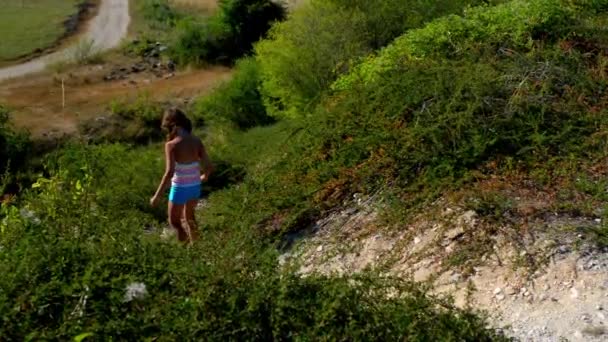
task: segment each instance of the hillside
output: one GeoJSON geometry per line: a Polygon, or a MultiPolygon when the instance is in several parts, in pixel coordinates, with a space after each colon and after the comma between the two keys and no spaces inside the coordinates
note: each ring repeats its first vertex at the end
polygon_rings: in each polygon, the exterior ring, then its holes
{"type": "MultiPolygon", "coordinates": [[[[167,32],[157,59],[174,62],[183,69],[224,65],[233,69],[230,79],[185,105],[218,170],[203,188],[204,195],[196,212],[203,238],[185,249],[173,240],[164,209],[147,205],[163,170],[160,118],[168,103],[156,94],[111,103],[112,116],[83,124],[78,134],[52,151],[37,152],[36,143],[8,123],[9,108],[0,110],[1,192],[5,194],[0,213],[0,338],[63,339],[260,340],[464,340],[599,341],[606,338],[606,270],[608,266],[607,123],[606,89],[608,0],[417,1],[401,0],[310,0],[287,13],[269,0],[232,0],[221,3],[214,14],[189,14],[187,2],[142,1],[141,14],[150,29],[167,32]]],[[[127,53],[144,54],[149,45],[144,38],[128,46],[127,53]]]]}

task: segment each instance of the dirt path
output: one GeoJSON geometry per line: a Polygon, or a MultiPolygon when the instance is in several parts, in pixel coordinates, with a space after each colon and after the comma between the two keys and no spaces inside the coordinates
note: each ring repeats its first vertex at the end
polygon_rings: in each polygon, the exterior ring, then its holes
{"type": "Polygon", "coordinates": [[[171,78],[159,78],[146,73],[132,75],[125,80],[106,82],[101,79],[113,66],[98,66],[84,67],[69,74],[65,82],[66,98],[66,106],[62,108],[61,83],[51,75],[36,75],[6,83],[0,89],[0,102],[8,105],[13,111],[12,120],[17,127],[28,129],[34,138],[50,135],[76,134],[79,123],[107,113],[109,104],[114,100],[129,100],[145,94],[158,101],[172,101],[196,97],[209,91],[221,81],[229,79],[232,70],[224,67],[216,67],[200,70],[178,72],[171,78]]]}
{"type": "Polygon", "coordinates": [[[21,64],[0,69],[0,81],[43,71],[49,64],[72,59],[80,41],[91,41],[93,44],[92,50],[98,52],[111,49],[117,46],[126,35],[130,21],[128,0],[101,0],[97,15],[89,22],[84,34],[70,46],[58,51],[21,64]]]}

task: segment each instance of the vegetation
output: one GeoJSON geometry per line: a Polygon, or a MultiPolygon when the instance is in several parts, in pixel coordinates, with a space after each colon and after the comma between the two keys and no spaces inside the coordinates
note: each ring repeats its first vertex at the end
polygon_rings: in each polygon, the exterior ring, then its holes
{"type": "Polygon", "coordinates": [[[182,248],[174,243],[161,241],[157,234],[148,234],[157,224],[154,212],[141,207],[161,168],[158,151],[125,148],[117,145],[90,147],[73,145],[47,158],[47,177],[39,179],[16,206],[3,206],[3,218],[0,228],[0,267],[3,275],[0,279],[0,335],[9,339],[69,339],[87,336],[93,339],[128,338],[198,339],[201,335],[212,340],[239,339],[314,339],[321,338],[360,339],[371,333],[388,338],[406,337],[415,340],[438,339],[491,340],[500,338],[484,328],[484,322],[475,316],[453,308],[449,303],[428,298],[424,289],[405,281],[365,275],[350,278],[300,277],[291,271],[277,271],[275,252],[261,244],[248,230],[207,230],[204,239],[191,248],[182,248]],[[389,295],[395,291],[403,294],[397,297],[389,295]]]}
{"type": "Polygon", "coordinates": [[[188,17],[177,23],[177,27],[170,54],[172,58],[182,64],[220,63],[229,64],[241,57],[251,52],[253,44],[263,37],[274,22],[282,20],[285,15],[285,10],[282,5],[270,0],[221,0],[216,14],[209,18],[205,19],[194,17],[188,17]]]}
{"type": "Polygon", "coordinates": [[[351,63],[384,46],[409,29],[418,27],[432,19],[446,14],[459,13],[468,5],[484,3],[484,1],[470,0],[411,1],[407,0],[371,0],[366,1],[338,0],[323,1],[312,0],[298,9],[288,21],[276,25],[270,33],[270,38],[257,46],[256,51],[263,75],[265,102],[271,114],[278,116],[291,116],[311,112],[324,93],[338,76],[349,72],[351,63]]]}
{"type": "Polygon", "coordinates": [[[9,123],[9,112],[7,108],[0,106],[0,176],[0,195],[10,190],[8,185],[14,185],[16,181],[17,171],[24,168],[32,147],[28,135],[24,132],[17,132],[13,130],[9,123]]]}
{"type": "Polygon", "coordinates": [[[215,126],[226,124],[233,125],[240,129],[247,129],[253,127],[272,123],[273,119],[267,115],[259,90],[261,86],[261,81],[258,66],[256,60],[251,58],[239,60],[235,67],[236,71],[231,80],[221,85],[211,94],[200,99],[194,108],[194,112],[199,123],[210,123],[215,126]]]}
{"type": "Polygon", "coordinates": [[[3,37],[0,43],[0,62],[12,60],[46,49],[56,43],[66,32],[65,23],[70,16],[77,13],[80,0],[47,0],[43,1],[33,0],[3,0],[0,15],[0,36],[3,37]]]}
{"type": "MultiPolygon", "coordinates": [[[[111,144],[68,146],[46,157],[46,169],[32,188],[1,208],[0,252],[0,335],[15,339],[128,338],[193,339],[321,339],[362,340],[371,335],[384,339],[431,340],[502,340],[477,316],[428,295],[422,286],[368,272],[343,277],[299,276],[296,269],[277,265],[277,249],[286,233],[308,227],[330,210],[345,204],[354,193],[379,194],[400,223],[441,195],[461,192],[462,204],[496,226],[517,216],[512,193],[484,189],[485,182],[502,182],[552,194],[546,211],[608,219],[606,135],[608,131],[605,90],[608,85],[606,49],[607,45],[608,0],[516,0],[466,7],[475,2],[412,1],[313,1],[271,30],[270,38],[255,47],[256,56],[238,61],[234,79],[218,87],[210,97],[199,99],[189,113],[204,127],[196,131],[204,138],[213,160],[219,165],[215,183],[205,184],[206,208],[198,213],[205,238],[187,249],[158,238],[164,210],[148,207],[146,202],[162,172],[161,136],[157,130],[159,108],[148,101],[112,104],[115,115],[147,129],[148,147],[111,144]]],[[[172,52],[183,51],[183,61],[202,61],[209,50],[235,58],[229,45],[213,45],[226,37],[206,34],[214,21],[203,22],[191,18],[175,21],[177,43],[172,52]]],[[[491,247],[486,238],[495,232],[491,225],[468,251],[458,250],[445,264],[459,266],[491,247]]],[[[600,244],[608,243],[606,224],[584,231],[600,244]]],[[[240,24],[223,17],[221,23],[244,39],[240,24]]],[[[230,8],[225,1],[217,19],[230,8]]],[[[16,137],[4,128],[4,137],[16,137]]]]}

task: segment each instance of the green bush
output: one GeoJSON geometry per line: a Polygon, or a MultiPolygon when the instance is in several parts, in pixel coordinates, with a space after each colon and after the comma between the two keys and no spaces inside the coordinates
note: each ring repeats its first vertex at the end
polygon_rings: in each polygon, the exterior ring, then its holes
{"type": "MultiPolygon", "coordinates": [[[[29,136],[26,132],[13,130],[9,122],[9,111],[7,108],[0,105],[0,175],[4,174],[7,170],[15,172],[24,166],[27,160],[32,148],[29,136]]],[[[1,179],[0,181],[0,187],[2,184],[1,179]]]]}
{"type": "Polygon", "coordinates": [[[162,140],[164,135],[161,129],[161,122],[163,110],[163,104],[152,101],[147,93],[141,93],[133,100],[119,99],[112,101],[109,105],[110,116],[95,119],[81,123],[79,129],[81,134],[90,142],[123,142],[139,144],[146,144],[157,141],[162,140]]]}
{"type": "Polygon", "coordinates": [[[170,28],[174,26],[176,21],[180,18],[180,15],[173,9],[168,0],[144,0],[140,2],[140,10],[144,17],[150,24],[152,28],[160,30],[170,28]]]}
{"type": "Polygon", "coordinates": [[[230,57],[225,50],[225,42],[230,35],[229,28],[222,22],[213,17],[206,21],[194,18],[187,18],[179,21],[174,31],[169,53],[172,59],[181,65],[192,64],[199,65],[205,63],[224,63],[228,62],[230,57]]]}
{"type": "Polygon", "coordinates": [[[261,84],[257,62],[252,58],[240,60],[236,63],[235,72],[231,80],[221,85],[210,94],[199,99],[195,105],[194,116],[196,120],[202,123],[210,123],[215,125],[222,124],[230,124],[235,126],[240,129],[247,129],[256,126],[269,124],[274,121],[266,113],[259,89],[261,84]]]}
{"type": "Polygon", "coordinates": [[[230,64],[239,58],[251,52],[253,44],[264,36],[273,23],[283,19],[285,15],[285,10],[282,5],[270,0],[222,0],[217,13],[212,17],[204,19],[189,17],[179,21],[176,28],[170,53],[173,58],[181,64],[188,64],[217,63],[230,64]]]}
{"type": "MultiPolygon", "coordinates": [[[[242,226],[255,227],[271,237],[307,227],[326,210],[341,205],[355,192],[371,193],[382,192],[393,199],[393,208],[407,215],[445,192],[462,186],[470,172],[491,161],[513,158],[522,166],[543,164],[547,159],[574,155],[583,158],[602,158],[607,144],[600,137],[605,135],[607,124],[602,93],[608,78],[598,70],[604,70],[605,58],[589,53],[608,45],[608,38],[598,24],[606,15],[588,16],[587,7],[546,7],[550,2],[537,2],[529,8],[521,2],[513,2],[500,7],[487,7],[470,10],[488,23],[514,22],[501,16],[515,14],[522,22],[518,28],[507,25],[476,43],[470,41],[475,47],[462,54],[432,54],[415,58],[387,52],[396,51],[391,45],[381,53],[382,63],[368,63],[376,75],[372,82],[358,79],[358,72],[353,73],[351,85],[328,98],[313,111],[295,113],[307,120],[290,120],[289,145],[267,151],[273,163],[266,163],[254,172],[248,172],[244,184],[214,195],[212,203],[205,213],[205,219],[222,227],[229,224],[225,218],[240,214],[242,226]],[[509,8],[528,8],[529,20],[509,8]],[[574,20],[563,24],[563,18],[553,14],[564,11],[574,20]],[[556,21],[562,23],[549,34],[541,34],[556,21]],[[504,40],[506,49],[497,48],[495,35],[504,40]]],[[[267,128],[267,143],[249,140],[255,147],[272,146],[279,135],[279,128],[267,128]]],[[[430,23],[427,28],[437,28],[437,23],[430,23]]],[[[426,32],[426,28],[406,33],[426,32]]],[[[420,43],[417,47],[435,49],[420,43]]],[[[394,44],[401,47],[401,37],[394,44]]],[[[469,37],[463,30],[460,36],[469,37]]]]}
{"type": "MultiPolygon", "coordinates": [[[[350,74],[343,77],[334,85],[334,89],[345,89],[357,82],[371,82],[377,74],[403,68],[409,61],[426,57],[438,57],[453,58],[465,56],[469,53],[476,54],[485,51],[491,54],[501,51],[508,53],[509,49],[532,49],[535,39],[557,37],[565,37],[565,30],[572,27],[572,23],[576,21],[577,14],[576,7],[562,0],[542,0],[538,1],[516,0],[493,7],[478,7],[467,10],[463,17],[452,15],[435,20],[423,28],[410,31],[399,38],[376,57],[362,63],[350,74]]],[[[585,5],[578,12],[588,13],[589,6],[585,5]]]]}
{"type": "Polygon", "coordinates": [[[48,176],[37,181],[32,189],[23,196],[19,207],[2,207],[3,219],[0,224],[0,336],[7,340],[42,339],[68,340],[86,337],[97,340],[119,339],[206,340],[281,340],[330,338],[345,340],[361,340],[372,336],[386,339],[491,341],[503,339],[485,328],[486,323],[476,315],[453,308],[450,303],[429,297],[423,288],[402,280],[381,278],[373,274],[332,278],[318,276],[302,277],[287,269],[279,269],[276,261],[277,253],[257,239],[247,229],[207,230],[203,239],[189,249],[163,240],[150,228],[159,225],[152,215],[139,210],[140,203],[147,203],[146,198],[131,195],[135,191],[153,191],[153,176],[141,173],[163,171],[155,167],[151,152],[116,146],[73,146],[58,152],[48,165],[48,176]]]}
{"type": "Polygon", "coordinates": [[[259,43],[256,48],[257,58],[262,69],[263,93],[269,113],[274,116],[296,116],[311,112],[316,104],[337,77],[350,71],[350,63],[387,44],[407,30],[417,27],[430,20],[451,13],[459,13],[468,5],[478,4],[484,2],[475,0],[439,0],[427,1],[393,0],[374,0],[360,1],[334,0],[328,1],[312,0],[296,10],[288,21],[277,24],[271,31],[268,39],[259,43]]]}

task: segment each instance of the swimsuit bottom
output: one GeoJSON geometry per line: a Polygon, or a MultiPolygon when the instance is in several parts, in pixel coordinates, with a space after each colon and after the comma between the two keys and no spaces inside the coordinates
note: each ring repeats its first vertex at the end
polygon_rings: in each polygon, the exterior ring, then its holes
{"type": "Polygon", "coordinates": [[[192,200],[199,200],[201,193],[201,188],[200,183],[196,185],[183,187],[173,185],[170,190],[169,201],[175,204],[181,205],[186,203],[192,200]]]}

